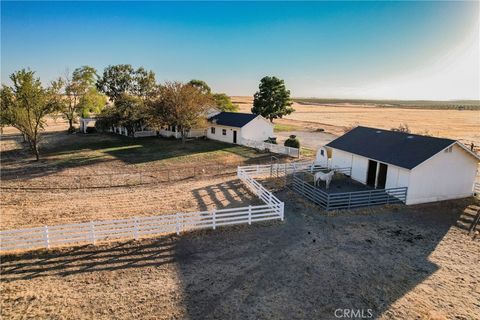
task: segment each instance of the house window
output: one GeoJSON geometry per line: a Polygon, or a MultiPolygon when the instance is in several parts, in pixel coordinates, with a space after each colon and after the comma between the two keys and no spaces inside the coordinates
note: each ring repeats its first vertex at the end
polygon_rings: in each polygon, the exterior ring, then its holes
{"type": "Polygon", "coordinates": [[[215,127],[211,127],[211,134],[215,134],[215,127]]]}
{"type": "Polygon", "coordinates": [[[451,146],[446,149],[445,150],[446,153],[451,153],[453,148],[453,146],[451,146]]]}
{"type": "Polygon", "coordinates": [[[222,129],[222,135],[226,135],[226,129],[222,129]]]}

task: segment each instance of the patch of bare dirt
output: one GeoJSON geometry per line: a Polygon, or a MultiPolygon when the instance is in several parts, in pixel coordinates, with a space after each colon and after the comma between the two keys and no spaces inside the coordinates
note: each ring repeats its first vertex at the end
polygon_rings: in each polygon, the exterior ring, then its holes
{"type": "Polygon", "coordinates": [[[170,184],[157,184],[143,187],[69,190],[21,191],[22,190],[1,191],[0,200],[2,204],[1,229],[12,229],[50,225],[86,222],[94,220],[117,219],[138,216],[150,216],[170,213],[209,210],[214,208],[218,209],[259,203],[258,199],[237,179],[233,176],[209,179],[195,180],[187,180],[170,184]]]}
{"type": "Polygon", "coordinates": [[[315,206],[288,192],[281,192],[277,194],[283,200],[287,199],[285,221],[196,232],[164,238],[76,248],[2,256],[1,311],[4,319],[36,318],[75,319],[288,319],[333,319],[336,309],[371,310],[374,319],[430,319],[434,316],[441,319],[480,319],[480,279],[479,266],[480,241],[474,241],[454,224],[464,208],[471,203],[471,199],[407,207],[388,207],[349,212],[337,212],[327,216],[315,206]]]}

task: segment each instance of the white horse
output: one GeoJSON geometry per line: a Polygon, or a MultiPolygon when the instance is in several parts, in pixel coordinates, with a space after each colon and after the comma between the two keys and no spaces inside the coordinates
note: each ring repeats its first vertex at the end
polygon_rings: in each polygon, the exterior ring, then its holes
{"type": "Polygon", "coordinates": [[[327,173],[319,172],[315,173],[314,178],[314,186],[318,186],[317,185],[320,180],[326,182],[326,189],[329,189],[329,186],[335,173],[335,170],[332,170],[327,173]]]}

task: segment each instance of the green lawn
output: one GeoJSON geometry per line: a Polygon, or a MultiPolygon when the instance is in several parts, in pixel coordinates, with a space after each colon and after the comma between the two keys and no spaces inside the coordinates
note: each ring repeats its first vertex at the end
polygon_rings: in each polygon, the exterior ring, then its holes
{"type": "Polygon", "coordinates": [[[275,124],[274,127],[274,131],[277,132],[294,131],[298,130],[299,128],[298,126],[282,124],[275,124]]]}
{"type": "Polygon", "coordinates": [[[119,160],[127,165],[169,167],[184,165],[193,165],[220,164],[238,162],[248,162],[267,157],[269,155],[246,147],[209,140],[202,139],[189,141],[183,146],[180,140],[166,139],[156,137],[142,138],[135,139],[111,134],[92,134],[84,135],[79,134],[63,137],[55,143],[46,144],[42,150],[42,158],[52,165],[62,167],[71,167],[115,160],[119,160]]]}

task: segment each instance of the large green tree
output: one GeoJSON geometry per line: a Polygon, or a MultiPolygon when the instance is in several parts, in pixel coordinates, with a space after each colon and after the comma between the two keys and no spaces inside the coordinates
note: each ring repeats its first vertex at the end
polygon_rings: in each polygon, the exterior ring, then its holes
{"type": "Polygon", "coordinates": [[[40,135],[45,125],[45,117],[58,111],[62,103],[61,88],[63,83],[57,82],[52,82],[51,86],[43,89],[40,79],[36,77],[34,71],[23,69],[12,74],[10,78],[13,84],[12,86],[2,86],[0,94],[0,100],[1,104],[0,109],[1,123],[11,125],[18,129],[24,136],[29,144],[31,150],[38,162],[40,156],[39,149],[40,135]]]}
{"type": "Polygon", "coordinates": [[[80,115],[84,118],[90,117],[92,113],[99,114],[104,107],[106,106],[107,102],[107,98],[104,94],[99,92],[95,87],[90,87],[87,91],[81,98],[78,105],[78,111],[80,115]]]}
{"type": "MultiPolygon", "coordinates": [[[[60,80],[64,83],[65,98],[62,103],[61,112],[63,116],[69,123],[69,127],[68,131],[71,133],[75,131],[73,124],[77,115],[83,115],[87,109],[85,108],[93,109],[85,104],[85,98],[88,102],[91,98],[86,98],[86,94],[91,96],[96,92],[95,85],[97,78],[97,72],[93,67],[87,66],[82,66],[82,67],[75,69],[72,74],[67,70],[64,77],[60,80]]],[[[102,108],[100,107],[96,106],[98,108],[102,108]]]]}
{"type": "Polygon", "coordinates": [[[193,79],[188,82],[188,85],[190,85],[201,91],[204,94],[211,94],[211,89],[210,87],[205,81],[196,79],[193,79]]]}
{"type": "Polygon", "coordinates": [[[98,128],[105,130],[113,126],[120,126],[126,128],[129,133],[131,133],[143,127],[146,123],[147,112],[146,111],[145,102],[142,98],[125,93],[116,99],[115,103],[111,106],[104,108],[98,117],[96,124],[98,128]]]}
{"type": "Polygon", "coordinates": [[[194,79],[186,83],[192,86],[198,90],[202,93],[206,95],[210,95],[214,104],[211,106],[216,106],[220,111],[235,112],[239,111],[238,105],[234,105],[231,100],[229,96],[224,93],[213,93],[209,85],[203,80],[194,79]]]}
{"type": "Polygon", "coordinates": [[[145,100],[155,95],[157,88],[154,71],[148,71],[141,67],[135,70],[130,64],[121,64],[119,65],[108,66],[104,71],[102,77],[98,78],[97,85],[98,90],[104,93],[113,101],[117,100],[122,94],[127,94],[139,97],[145,100]]]}
{"type": "Polygon", "coordinates": [[[292,103],[290,96],[290,91],[286,89],[284,81],[274,76],[267,76],[261,79],[259,89],[254,95],[254,100],[251,112],[255,114],[261,115],[273,122],[273,119],[281,118],[286,115],[291,114],[295,110],[291,107],[292,103]]]}
{"type": "Polygon", "coordinates": [[[217,93],[213,94],[213,96],[214,101],[217,108],[222,111],[233,112],[237,112],[239,108],[238,105],[232,103],[232,102],[229,96],[224,93],[217,93]]]}
{"type": "Polygon", "coordinates": [[[211,107],[213,102],[210,94],[206,94],[189,84],[185,84],[178,82],[168,82],[159,87],[159,96],[149,104],[149,121],[151,126],[156,127],[164,125],[174,125],[179,126],[182,138],[182,144],[185,144],[186,139],[189,129],[206,126],[206,111],[211,107]]]}

